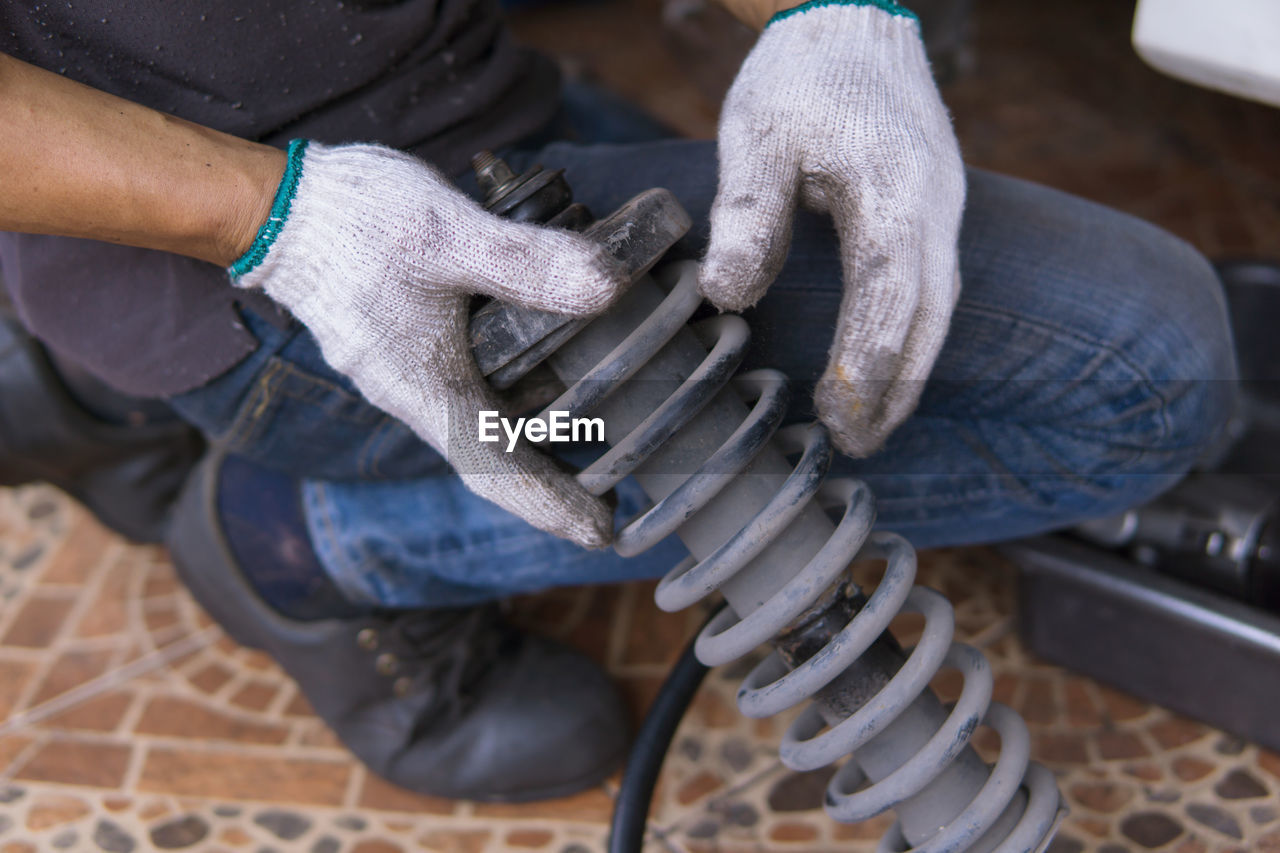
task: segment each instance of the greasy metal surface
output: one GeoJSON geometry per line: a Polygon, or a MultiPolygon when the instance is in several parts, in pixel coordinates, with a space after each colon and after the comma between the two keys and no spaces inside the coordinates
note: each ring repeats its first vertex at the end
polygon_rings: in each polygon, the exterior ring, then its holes
{"type": "Polygon", "coordinates": [[[1280,613],[1280,554],[1274,550],[1274,532],[1280,528],[1280,488],[1263,478],[1197,471],[1154,501],[1110,517],[1088,521],[1075,528],[1076,535],[1110,548],[1124,548],[1136,562],[1197,585],[1209,587],[1234,598],[1280,613]]]}
{"type": "MultiPolygon", "coordinates": [[[[692,221],[668,190],[654,189],[635,197],[608,217],[590,226],[584,233],[604,246],[633,283],[648,271],[689,229],[692,221]]],[[[472,350],[482,374],[488,376],[509,363],[573,319],[567,316],[494,301],[486,304],[473,315],[470,327],[472,350]]]]}
{"type": "Polygon", "coordinates": [[[545,170],[538,164],[516,177],[506,162],[486,150],[472,157],[472,166],[479,185],[486,193],[485,208],[497,215],[519,221],[545,222],[570,204],[572,196],[569,186],[563,178],[563,170],[545,170]]]}

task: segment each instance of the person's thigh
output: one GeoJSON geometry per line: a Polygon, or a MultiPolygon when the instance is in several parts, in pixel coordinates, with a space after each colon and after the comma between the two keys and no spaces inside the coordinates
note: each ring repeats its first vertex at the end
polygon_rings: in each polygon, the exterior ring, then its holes
{"type": "MultiPolygon", "coordinates": [[[[621,557],[613,549],[589,550],[544,532],[467,490],[456,475],[399,482],[335,482],[308,480],[303,483],[304,508],[311,540],[322,566],[351,600],[378,606],[401,607],[466,607],[500,597],[564,586],[606,583],[660,577],[688,554],[675,535],[633,559],[621,557]]],[[[645,508],[645,497],[633,479],[622,481],[616,491],[618,521],[633,517],[645,508]]]]}

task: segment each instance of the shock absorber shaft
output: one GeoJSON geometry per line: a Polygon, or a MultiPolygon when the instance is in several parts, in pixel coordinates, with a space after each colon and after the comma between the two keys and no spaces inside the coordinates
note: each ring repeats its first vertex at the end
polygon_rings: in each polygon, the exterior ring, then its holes
{"type": "MultiPolygon", "coordinates": [[[[871,531],[875,501],[858,481],[823,482],[832,451],[824,430],[817,426],[777,429],[787,409],[785,376],[763,370],[731,378],[745,352],[747,329],[742,319],[723,315],[693,327],[685,325],[699,303],[694,264],[668,264],[654,277],[638,274],[689,226],[672,197],[652,191],[589,230],[638,275],[632,286],[607,313],[564,334],[565,320],[502,306],[503,323],[473,321],[473,341],[519,327],[530,341],[553,340],[539,354],[569,389],[546,409],[601,417],[610,451],[578,475],[586,487],[599,495],[630,474],[655,504],[621,531],[615,547],[625,555],[639,553],[674,531],[692,554],[659,585],[658,605],[675,610],[719,589],[730,608],[698,638],[698,655],[708,665],[725,663],[768,641],[776,652],[751,674],[738,697],[744,712],[764,717],[812,697],[815,704],[794,723],[783,746],[783,762],[799,769],[817,768],[851,752],[852,758],[833,780],[825,806],[840,820],[860,820],[893,806],[899,819],[881,849],[1034,851],[1048,843],[1060,802],[1046,770],[1027,765],[1025,727],[1005,708],[990,705],[991,675],[984,658],[974,650],[950,643],[953,621],[949,605],[935,593],[911,587],[916,557],[904,539],[871,531]],[[925,613],[926,630],[915,651],[905,652],[884,629],[900,609],[925,613]],[[943,706],[926,683],[944,665],[962,669],[966,686],[954,710],[943,706]],[[887,560],[885,578],[870,597],[858,590],[846,571],[855,557],[887,560]],[[974,729],[984,721],[1001,733],[1002,757],[992,771],[967,743],[974,729]],[[838,525],[827,513],[834,507],[845,509],[838,525]]],[[[503,180],[487,180],[491,208],[514,196],[537,200],[550,174],[537,169],[517,178],[497,160],[481,164],[503,180]]],[[[527,219],[583,221],[582,211],[569,215],[567,188],[527,219]]],[[[491,378],[533,349],[525,341],[497,359],[477,357],[491,378]]],[[[507,368],[506,385],[537,360],[525,357],[518,371],[507,368]]]]}

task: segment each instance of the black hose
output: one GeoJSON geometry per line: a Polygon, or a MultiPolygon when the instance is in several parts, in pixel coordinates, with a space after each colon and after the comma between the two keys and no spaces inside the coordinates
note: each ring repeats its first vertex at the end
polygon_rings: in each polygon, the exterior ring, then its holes
{"type": "Polygon", "coordinates": [[[641,853],[653,792],[673,736],[709,669],[697,659],[694,651],[695,641],[691,640],[664,681],[637,734],[630,752],[614,808],[608,845],[608,853],[641,853]]]}

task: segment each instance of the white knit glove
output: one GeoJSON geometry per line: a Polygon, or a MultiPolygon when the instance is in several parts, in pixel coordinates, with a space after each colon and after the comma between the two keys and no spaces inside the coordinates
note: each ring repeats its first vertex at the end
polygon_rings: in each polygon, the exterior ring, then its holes
{"type": "Polygon", "coordinates": [[[504,220],[483,210],[430,167],[406,154],[375,145],[328,146],[295,141],[271,215],[251,249],[228,270],[237,286],[261,288],[311,330],[329,364],[350,378],[371,403],[403,421],[450,462],[469,489],[544,530],[588,547],[604,547],[612,537],[611,512],[543,454],[524,444],[507,454],[505,442],[479,443],[477,417],[480,409],[501,410],[478,370],[468,346],[468,295],[477,294],[575,316],[602,311],[618,293],[624,279],[599,246],[572,232],[504,220]]]}
{"type": "Polygon", "coordinates": [[[699,278],[703,294],[722,310],[741,310],[756,303],[776,277],[787,255],[796,203],[832,216],[839,238],[845,289],[828,365],[814,397],[818,412],[843,452],[862,457],[879,449],[891,431],[911,414],[942,345],[959,291],[957,244],[964,193],[964,173],[956,139],[929,70],[915,17],[889,0],[817,0],[774,16],[745,62],[724,102],[719,130],[720,187],[711,212],[711,238],[699,278]]]}

